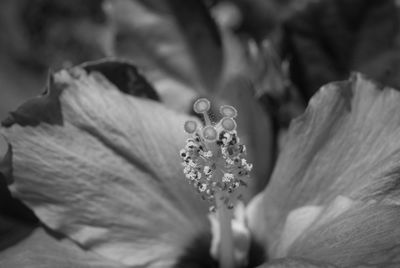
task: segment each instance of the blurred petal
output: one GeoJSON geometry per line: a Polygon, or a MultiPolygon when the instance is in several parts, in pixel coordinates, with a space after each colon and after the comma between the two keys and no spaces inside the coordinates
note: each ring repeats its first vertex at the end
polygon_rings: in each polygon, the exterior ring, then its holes
{"type": "Polygon", "coordinates": [[[114,28],[110,21],[105,19],[105,15],[101,8],[104,1],[90,0],[83,5],[80,0],[64,1],[52,0],[24,1],[2,0],[0,6],[0,118],[4,118],[10,110],[21,104],[25,100],[36,95],[45,80],[49,69],[58,69],[64,66],[79,63],[83,61],[96,59],[110,55],[114,38],[114,28]]]}
{"type": "Polygon", "coordinates": [[[302,235],[307,228],[315,221],[316,217],[320,215],[322,208],[321,206],[306,206],[296,209],[289,213],[285,223],[277,250],[276,257],[286,257],[288,249],[297,238],[302,235]]]}
{"type": "Polygon", "coordinates": [[[42,97],[27,103],[24,109],[15,112],[2,130],[13,150],[13,173],[15,182],[11,188],[14,195],[24,201],[46,225],[66,235],[79,244],[108,258],[128,265],[152,267],[167,266],[173,263],[193,236],[208,227],[206,215],[207,207],[193,191],[183,178],[178,152],[186,140],[182,127],[187,117],[178,114],[153,101],[134,98],[119,91],[98,72],[87,73],[82,69],[77,67],[56,73],[50,81],[48,93],[42,97]]]}
{"type": "Polygon", "coordinates": [[[245,32],[254,36],[256,40],[261,40],[267,37],[273,38],[275,35],[279,34],[280,27],[286,18],[304,8],[309,2],[318,1],[320,0],[288,0],[284,1],[278,0],[272,0],[268,1],[260,0],[236,0],[234,1],[229,1],[236,4],[242,13],[243,19],[243,25],[240,26],[245,32]]]}
{"type": "Polygon", "coordinates": [[[194,90],[194,89],[178,80],[160,73],[152,72],[153,73],[146,72],[146,75],[152,83],[156,89],[164,105],[178,112],[187,113],[192,110],[194,100],[199,99],[199,93],[194,90]]]}
{"type": "Polygon", "coordinates": [[[348,1],[336,0],[308,1],[315,2],[291,14],[284,23],[281,48],[285,46],[287,55],[290,60],[291,78],[307,101],[323,84],[333,81],[345,79],[353,71],[362,72],[382,83],[396,88],[400,87],[399,72],[399,44],[398,40],[400,35],[399,21],[400,17],[398,9],[394,0],[371,1],[359,0],[348,1]]]}
{"type": "Polygon", "coordinates": [[[155,89],[149,83],[139,72],[134,66],[131,62],[124,60],[119,60],[104,59],[100,60],[83,63],[82,65],[88,72],[96,71],[101,73],[121,91],[130,95],[138,97],[151,99],[154,100],[159,101],[160,99],[155,89]]]}
{"type": "Polygon", "coordinates": [[[340,195],[356,201],[370,202],[372,201],[384,204],[399,204],[398,188],[400,148],[398,137],[400,130],[400,94],[395,90],[388,88],[382,89],[372,82],[359,75],[355,75],[348,81],[329,84],[323,87],[311,100],[305,114],[293,121],[289,131],[287,143],[279,158],[270,183],[262,195],[258,196],[250,205],[248,210],[249,224],[253,231],[269,248],[270,255],[275,256],[285,222],[290,211],[305,206],[324,206],[330,204],[340,195]]]}
{"type": "Polygon", "coordinates": [[[221,94],[225,94],[219,103],[224,104],[228,104],[233,106],[238,110],[237,123],[237,130],[240,138],[247,148],[248,161],[252,163],[254,167],[251,173],[251,179],[248,184],[248,189],[245,193],[245,200],[247,201],[257,193],[264,189],[272,170],[274,159],[274,132],[271,116],[265,112],[255,97],[251,82],[244,77],[235,77],[226,86],[226,91],[221,94]]]}
{"type": "Polygon", "coordinates": [[[274,159],[273,137],[272,122],[255,97],[254,83],[264,72],[258,69],[260,63],[256,60],[257,56],[247,52],[248,48],[235,39],[233,34],[220,32],[200,0],[180,1],[171,0],[157,1],[158,5],[154,5],[155,1],[135,1],[119,0],[112,4],[112,16],[120,32],[121,39],[116,50],[122,55],[134,60],[144,71],[149,79],[154,85],[162,100],[166,105],[178,111],[189,112],[194,99],[200,96],[207,97],[221,104],[235,105],[239,112],[238,123],[240,135],[249,149],[249,160],[254,163],[254,179],[249,185],[247,199],[263,189],[271,172],[274,159]]]}
{"type": "Polygon", "coordinates": [[[147,72],[162,72],[202,93],[216,89],[219,79],[222,66],[221,40],[216,26],[202,1],[194,0],[181,1],[173,0],[154,1],[128,0],[118,0],[111,3],[110,15],[113,19],[119,32],[119,39],[116,47],[118,55],[132,59],[147,72]]]}
{"type": "Polygon", "coordinates": [[[85,251],[66,239],[55,239],[41,228],[37,228],[31,235],[21,242],[1,252],[0,251],[1,267],[30,268],[72,268],[121,268],[126,267],[119,264],[107,260],[93,253],[85,251]]]}
{"type": "Polygon", "coordinates": [[[259,56],[256,44],[247,40],[242,42],[226,30],[223,34],[225,67],[223,81],[223,85],[216,95],[220,99],[221,103],[232,105],[238,110],[238,132],[245,145],[248,147],[248,160],[254,164],[254,168],[252,172],[253,181],[249,183],[249,190],[246,197],[251,197],[263,189],[268,181],[274,163],[275,149],[274,145],[275,139],[272,119],[270,114],[266,112],[258,101],[256,95],[257,88],[256,84],[261,77],[266,74],[262,68],[263,63],[259,56]]]}

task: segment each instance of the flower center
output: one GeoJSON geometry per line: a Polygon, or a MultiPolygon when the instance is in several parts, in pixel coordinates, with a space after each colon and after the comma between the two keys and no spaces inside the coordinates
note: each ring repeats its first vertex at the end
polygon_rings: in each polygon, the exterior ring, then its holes
{"type": "Polygon", "coordinates": [[[246,147],[241,143],[236,131],[236,123],[234,118],[238,115],[234,107],[227,105],[221,106],[220,111],[222,118],[219,122],[213,124],[208,114],[210,107],[210,103],[206,98],[201,98],[194,103],[194,111],[199,114],[203,115],[205,125],[201,127],[197,125],[196,121],[187,121],[184,125],[184,130],[192,136],[187,140],[185,148],[180,151],[180,155],[183,161],[184,171],[185,176],[190,184],[194,186],[203,199],[210,202],[210,212],[217,212],[218,216],[221,236],[219,255],[220,267],[235,267],[233,252],[232,226],[231,225],[232,213],[230,210],[234,207],[234,203],[241,198],[239,188],[247,185],[246,181],[253,166],[245,160],[246,147]]]}
{"type": "Polygon", "coordinates": [[[192,136],[187,140],[185,148],[180,151],[180,155],[183,161],[184,173],[189,183],[193,185],[201,195],[204,200],[208,200],[213,204],[210,208],[211,212],[216,210],[216,195],[228,209],[233,208],[234,202],[232,202],[233,197],[239,198],[242,196],[235,194],[240,186],[246,186],[245,178],[247,178],[253,166],[248,163],[244,157],[247,148],[241,143],[236,131],[236,123],[234,119],[237,114],[236,109],[231,106],[223,105],[220,110],[223,117],[218,123],[212,124],[207,112],[210,110],[210,102],[203,98],[196,101],[194,105],[194,111],[203,115],[206,125],[200,128],[195,121],[187,121],[184,125],[184,130],[192,136]]]}

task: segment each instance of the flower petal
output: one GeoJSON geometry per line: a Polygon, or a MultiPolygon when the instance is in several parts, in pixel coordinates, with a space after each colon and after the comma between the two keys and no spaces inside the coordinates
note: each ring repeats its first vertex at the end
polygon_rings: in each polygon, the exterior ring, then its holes
{"type": "Polygon", "coordinates": [[[260,104],[254,96],[252,89],[252,83],[245,78],[241,77],[236,77],[225,87],[228,89],[223,92],[226,101],[223,100],[219,103],[233,105],[238,110],[237,123],[238,127],[237,131],[243,143],[247,148],[248,161],[254,165],[248,185],[248,189],[244,192],[244,199],[247,203],[254,195],[262,191],[267,183],[273,167],[275,152],[274,140],[275,138],[272,120],[269,114],[265,112],[260,104]]]}
{"type": "Polygon", "coordinates": [[[38,221],[34,216],[32,211],[25,207],[19,200],[13,199],[6,184],[11,183],[12,171],[12,154],[10,146],[5,141],[1,135],[0,137],[0,251],[11,246],[28,236],[37,226],[38,221]]]}
{"type": "Polygon", "coordinates": [[[0,219],[0,251],[9,247],[13,245],[28,236],[33,230],[36,226],[35,224],[27,223],[17,220],[9,216],[3,214],[1,210],[0,219]]]}
{"type": "Polygon", "coordinates": [[[249,162],[254,163],[254,168],[252,172],[252,180],[249,184],[249,189],[246,193],[247,197],[252,197],[257,193],[264,189],[270,176],[275,159],[275,131],[272,117],[269,111],[264,110],[256,95],[257,83],[266,73],[262,67],[265,63],[254,43],[247,40],[242,42],[231,33],[224,30],[223,35],[225,65],[223,81],[220,89],[216,94],[222,104],[228,104],[234,106],[238,111],[237,124],[238,122],[238,132],[243,142],[247,147],[249,162]]]}
{"type": "Polygon", "coordinates": [[[207,207],[193,191],[183,178],[178,152],[185,142],[183,124],[188,118],[172,111],[153,101],[134,98],[119,91],[100,74],[96,72],[88,74],[80,67],[57,72],[50,81],[48,94],[32,103],[23,111],[31,111],[30,116],[13,114],[14,123],[6,122],[9,127],[1,129],[13,149],[14,183],[11,188],[14,195],[24,201],[46,225],[66,235],[81,245],[111,259],[130,265],[147,265],[151,267],[173,263],[193,236],[208,227],[206,215],[207,207]]]}
{"type": "Polygon", "coordinates": [[[285,222],[289,212],[302,206],[325,205],[330,204],[336,197],[340,195],[365,202],[371,201],[392,204],[399,202],[398,187],[400,148],[398,137],[400,130],[400,105],[400,93],[390,88],[381,89],[375,84],[360,75],[355,75],[348,81],[329,84],[321,89],[311,100],[308,108],[304,115],[293,121],[290,128],[287,142],[279,158],[270,184],[261,196],[257,197],[248,209],[249,221],[253,231],[261,236],[268,245],[270,254],[276,254],[277,245],[285,222]]]}
{"type": "Polygon", "coordinates": [[[130,95],[155,100],[159,102],[160,98],[156,91],[150,84],[139,72],[131,62],[124,60],[101,59],[103,60],[92,61],[82,64],[82,67],[89,72],[97,71],[102,74],[120,90],[130,95]]]}
{"type": "Polygon", "coordinates": [[[206,7],[201,1],[191,0],[186,1],[166,0],[161,1],[119,0],[111,3],[110,15],[115,22],[119,32],[119,39],[116,45],[118,55],[132,59],[147,72],[161,72],[187,85],[193,86],[198,91],[204,92],[211,91],[217,88],[222,67],[222,61],[221,42],[218,30],[206,7]]]}
{"type": "Polygon", "coordinates": [[[2,236],[0,244],[5,244],[3,243],[9,239],[3,237],[5,236],[10,238],[17,237],[21,237],[20,232],[24,237],[25,230],[29,231],[29,229],[33,228],[38,224],[38,219],[34,216],[33,212],[20,201],[12,197],[7,185],[12,183],[12,149],[0,134],[0,223],[0,232],[2,236]]]}
{"type": "Polygon", "coordinates": [[[10,182],[12,175],[12,153],[11,149],[9,145],[4,139],[1,135],[0,138],[0,182],[3,183],[10,183],[10,182]]]}
{"type": "Polygon", "coordinates": [[[174,0],[156,1],[134,1],[120,0],[114,2],[111,15],[115,20],[123,38],[121,42],[117,44],[117,51],[126,57],[133,59],[142,67],[149,79],[154,85],[162,100],[166,105],[178,111],[189,112],[193,101],[200,96],[209,98],[216,102],[233,105],[239,110],[238,124],[239,128],[239,134],[249,148],[249,159],[254,165],[254,177],[244,197],[246,201],[264,188],[271,173],[274,160],[274,137],[271,119],[254,97],[253,82],[265,73],[258,69],[260,63],[255,61],[255,57],[250,59],[249,53],[231,33],[220,33],[201,1],[185,1],[185,3],[174,0]]]}
{"type": "Polygon", "coordinates": [[[37,228],[31,235],[21,242],[1,252],[0,255],[1,263],[2,267],[35,268],[68,268],[72,267],[77,268],[123,268],[124,266],[105,259],[93,253],[82,250],[71,242],[65,239],[57,240],[47,233],[41,228],[37,228]]]}
{"type": "Polygon", "coordinates": [[[332,263],[340,267],[399,267],[400,263],[400,259],[399,255],[400,249],[400,214],[398,205],[386,205],[374,203],[352,202],[343,206],[342,201],[335,201],[325,209],[316,220],[291,246],[287,253],[290,256],[294,257],[298,256],[303,258],[332,263]]]}
{"type": "Polygon", "coordinates": [[[284,258],[286,259],[281,259],[272,261],[257,267],[258,268],[335,268],[336,266],[327,263],[323,263],[317,262],[311,260],[307,260],[303,258],[284,258]]]}

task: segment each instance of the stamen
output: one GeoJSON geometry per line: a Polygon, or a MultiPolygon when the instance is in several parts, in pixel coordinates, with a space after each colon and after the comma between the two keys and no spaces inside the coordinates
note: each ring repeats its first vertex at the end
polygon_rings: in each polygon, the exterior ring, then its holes
{"type": "Polygon", "coordinates": [[[223,176],[222,181],[227,183],[231,182],[234,178],[234,175],[231,173],[225,173],[223,176]]]}
{"type": "Polygon", "coordinates": [[[235,267],[233,257],[233,245],[231,225],[231,210],[234,206],[234,204],[241,196],[239,189],[247,184],[244,180],[248,178],[252,167],[245,159],[245,146],[241,143],[236,131],[236,123],[233,118],[237,116],[237,112],[235,108],[231,106],[225,105],[220,108],[220,112],[224,116],[217,124],[212,124],[208,113],[210,109],[210,102],[203,98],[196,101],[193,107],[195,112],[203,115],[205,124],[205,127],[198,127],[195,121],[187,121],[184,126],[185,131],[192,136],[187,140],[185,148],[180,151],[180,155],[183,161],[184,170],[183,171],[189,183],[193,185],[203,200],[210,201],[210,212],[217,212],[220,223],[221,235],[219,258],[221,268],[231,268],[235,267]]]}

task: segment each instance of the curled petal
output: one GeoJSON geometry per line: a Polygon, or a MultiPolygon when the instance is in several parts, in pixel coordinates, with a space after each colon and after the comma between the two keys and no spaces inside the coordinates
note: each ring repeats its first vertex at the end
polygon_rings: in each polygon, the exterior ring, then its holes
{"type": "Polygon", "coordinates": [[[28,105],[23,111],[33,111],[22,116],[17,112],[1,131],[12,147],[14,179],[11,189],[14,195],[24,201],[47,226],[64,234],[79,244],[108,258],[134,267],[138,266],[155,267],[170,265],[182,254],[183,249],[194,235],[208,227],[206,203],[202,203],[183,179],[178,153],[185,140],[185,134],[182,129],[183,123],[190,118],[178,114],[153,101],[134,98],[121,92],[98,72],[88,73],[79,67],[55,73],[50,83],[47,95],[28,105]]]}
{"type": "MultiPolygon", "coordinates": [[[[399,176],[400,144],[398,139],[400,131],[400,94],[392,89],[379,87],[373,82],[357,73],[348,81],[329,84],[323,87],[311,100],[305,114],[293,121],[290,128],[287,142],[279,158],[269,186],[248,208],[249,221],[254,233],[259,234],[267,245],[270,256],[279,256],[280,239],[285,236],[282,233],[290,211],[306,206],[320,206],[327,209],[340,195],[363,204],[377,203],[378,207],[385,208],[381,213],[370,207],[353,210],[359,216],[350,218],[346,216],[343,220],[347,220],[346,232],[356,231],[356,224],[373,219],[368,216],[368,212],[380,217],[383,225],[376,225],[375,233],[376,237],[380,231],[384,232],[392,223],[394,228],[397,219],[392,209],[385,213],[386,206],[397,206],[399,202],[399,176]]],[[[333,217],[323,225],[330,230],[332,237],[335,233],[329,224],[340,218],[333,217]]],[[[367,241],[361,239],[353,241],[353,248],[362,247],[367,241]]],[[[370,231],[367,221],[361,228],[361,234],[370,231]]],[[[307,244],[303,245],[303,252],[308,252],[307,244]]],[[[386,245],[391,245],[397,241],[391,240],[386,245]]],[[[296,241],[309,241],[305,237],[296,241]]],[[[312,232],[304,228],[307,234],[312,235],[312,232]]],[[[311,219],[309,225],[316,227],[311,219]]],[[[299,248],[300,242],[294,242],[299,248]]],[[[368,249],[362,254],[367,255],[368,249]]],[[[339,234],[343,232],[336,229],[339,234]]]]}
{"type": "MultiPolygon", "coordinates": [[[[192,87],[203,94],[216,89],[218,85],[223,63],[223,57],[221,49],[221,42],[218,30],[206,7],[201,1],[189,0],[184,2],[173,0],[166,1],[140,0],[131,1],[127,0],[111,1],[109,13],[110,17],[115,23],[121,36],[116,45],[117,55],[132,59],[150,75],[150,80],[155,82],[157,90],[161,89],[160,95],[163,100],[169,101],[172,94],[164,90],[169,86],[165,80],[166,75],[172,80],[177,80],[179,84],[192,87]]],[[[184,91],[185,87],[181,86],[182,93],[188,96],[189,92],[184,91]]],[[[178,94],[175,98],[182,98],[178,94]]]]}

